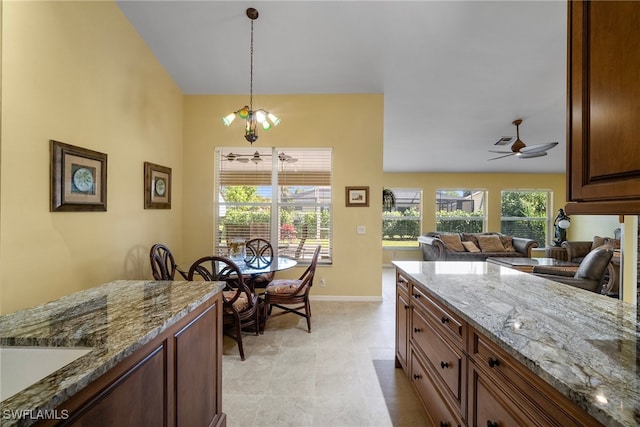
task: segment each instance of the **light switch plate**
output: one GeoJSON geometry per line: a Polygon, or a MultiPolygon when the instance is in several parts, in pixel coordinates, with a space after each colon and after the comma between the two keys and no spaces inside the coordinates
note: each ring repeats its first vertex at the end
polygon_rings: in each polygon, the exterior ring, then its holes
{"type": "Polygon", "coordinates": [[[360,225],[358,226],[357,227],[357,234],[365,234],[366,230],[365,226],[364,225],[360,225]]]}

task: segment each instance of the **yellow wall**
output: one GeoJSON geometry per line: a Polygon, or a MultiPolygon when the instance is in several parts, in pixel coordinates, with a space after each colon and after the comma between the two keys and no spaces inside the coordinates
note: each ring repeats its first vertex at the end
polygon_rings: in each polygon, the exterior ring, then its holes
{"type": "Polygon", "coordinates": [[[153,242],[163,241],[179,252],[181,248],[182,196],[182,94],[170,77],[153,56],[114,2],[38,2],[6,1],[2,4],[2,106],[0,198],[0,251],[2,258],[0,277],[0,314],[44,302],[118,278],[149,278],[148,249],[153,242]],[[108,154],[108,212],[54,213],[49,211],[49,139],[57,140],[108,154]],[[171,210],[143,210],[143,164],[144,160],[173,168],[174,190],[171,210]]]}
{"type": "MultiPolygon", "coordinates": [[[[381,215],[383,120],[383,96],[379,94],[344,95],[275,95],[254,97],[254,106],[268,109],[281,118],[282,123],[268,132],[260,132],[255,147],[331,147],[333,152],[333,266],[318,266],[313,293],[315,297],[330,296],[381,297],[381,215]],[[370,186],[370,207],[345,208],[344,186],[370,186]],[[366,235],[355,234],[358,224],[366,227],[366,235]],[[320,278],[325,278],[326,287],[319,287],[320,278]]],[[[234,123],[228,128],[221,124],[221,117],[247,103],[247,96],[185,96],[184,119],[184,180],[183,247],[186,260],[193,261],[198,257],[212,252],[214,233],[213,199],[214,151],[216,147],[247,147],[242,124],[234,123]]],[[[278,277],[294,277],[301,273],[303,267],[279,273],[278,277]]]]}
{"type": "MultiPolygon", "coordinates": [[[[469,189],[487,190],[488,197],[487,204],[487,231],[500,231],[500,204],[501,190],[549,190],[553,191],[552,213],[565,206],[566,189],[565,174],[489,174],[459,173],[383,173],[383,182],[385,187],[423,188],[423,212],[422,233],[434,231],[436,226],[435,214],[436,204],[435,194],[438,189],[448,190],[469,189]]],[[[383,264],[389,264],[392,259],[403,260],[423,259],[418,247],[414,251],[398,250],[383,250],[383,264]]]]}
{"type": "Polygon", "coordinates": [[[571,215],[571,224],[567,234],[567,240],[580,241],[592,241],[594,236],[613,237],[615,228],[622,228],[622,224],[620,222],[620,217],[616,215],[571,215]]]}

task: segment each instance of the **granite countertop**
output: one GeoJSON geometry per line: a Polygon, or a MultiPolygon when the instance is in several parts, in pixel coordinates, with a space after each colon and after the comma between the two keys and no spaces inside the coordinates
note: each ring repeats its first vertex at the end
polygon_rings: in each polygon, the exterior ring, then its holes
{"type": "Polygon", "coordinates": [[[636,306],[587,291],[486,262],[445,262],[393,261],[395,266],[420,284],[442,303],[556,389],[569,398],[606,426],[640,426],[640,323],[636,306]]]}
{"type": "Polygon", "coordinates": [[[31,420],[15,419],[15,411],[39,411],[52,410],[94,380],[222,290],[223,282],[151,281],[135,281],[119,280],[69,295],[55,301],[0,317],[0,346],[81,347],[91,347],[90,352],[22,391],[0,403],[0,426],[31,425],[31,420]]]}

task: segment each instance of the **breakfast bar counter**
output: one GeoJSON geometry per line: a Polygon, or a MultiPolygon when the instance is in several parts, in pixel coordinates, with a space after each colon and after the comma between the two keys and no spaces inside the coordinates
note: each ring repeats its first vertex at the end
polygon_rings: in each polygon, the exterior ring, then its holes
{"type": "MultiPolygon", "coordinates": [[[[183,282],[119,280],[73,294],[43,305],[0,316],[0,346],[3,350],[36,351],[86,348],[86,353],[22,389],[16,389],[7,399],[3,395],[0,404],[0,426],[24,426],[34,424],[53,425],[78,421],[90,424],[99,417],[104,425],[118,425],[120,415],[127,422],[138,422],[143,425],[206,425],[225,425],[225,418],[221,411],[221,291],[224,284],[220,282],[183,282]],[[198,397],[203,407],[180,408],[183,401],[192,399],[193,387],[200,387],[198,397]]],[[[0,382],[10,381],[13,371],[25,369],[6,367],[0,373],[0,382]]]]}
{"type": "MultiPolygon", "coordinates": [[[[414,385],[420,394],[442,396],[442,405],[434,409],[441,410],[443,419],[450,415],[454,423],[490,425],[491,421],[478,421],[486,408],[481,408],[489,393],[506,408],[505,416],[511,416],[516,423],[528,417],[544,425],[552,422],[539,419],[536,411],[556,411],[562,416],[579,418],[585,413],[586,425],[625,426],[640,426],[640,326],[637,308],[628,303],[487,262],[441,262],[393,261],[397,274],[397,365],[411,371],[410,380],[419,381],[426,377],[431,380],[426,386],[414,385]],[[573,410],[563,410],[555,399],[545,400],[528,396],[529,379],[562,399],[566,398],[573,410]],[[488,357],[492,352],[506,355],[513,363],[513,370],[506,372],[507,365],[500,365],[497,357],[488,357]],[[447,377],[452,365],[457,369],[458,377],[447,377]],[[507,402],[512,398],[525,403],[510,406],[507,402]],[[440,348],[434,337],[443,337],[440,348]],[[427,331],[430,339],[420,342],[427,331]],[[493,374],[504,367],[505,371],[493,374]]],[[[498,425],[510,424],[502,420],[498,425]]]]}

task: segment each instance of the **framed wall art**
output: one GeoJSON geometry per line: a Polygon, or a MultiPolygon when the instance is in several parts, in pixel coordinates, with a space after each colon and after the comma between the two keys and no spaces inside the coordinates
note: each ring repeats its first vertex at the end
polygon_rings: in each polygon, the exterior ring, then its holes
{"type": "Polygon", "coordinates": [[[346,207],[369,207],[369,187],[367,186],[365,187],[346,187],[346,196],[345,194],[346,202],[346,207]]]}
{"type": "Polygon", "coordinates": [[[51,159],[50,172],[50,194],[51,198],[50,211],[54,212],[65,211],[107,211],[107,154],[67,144],[50,139],[50,155],[51,159]]]}
{"type": "Polygon", "coordinates": [[[144,209],[171,209],[171,168],[166,167],[151,163],[145,161],[144,166],[144,209]]]}

